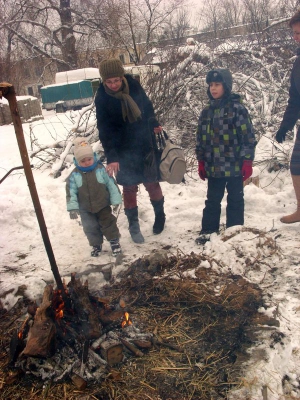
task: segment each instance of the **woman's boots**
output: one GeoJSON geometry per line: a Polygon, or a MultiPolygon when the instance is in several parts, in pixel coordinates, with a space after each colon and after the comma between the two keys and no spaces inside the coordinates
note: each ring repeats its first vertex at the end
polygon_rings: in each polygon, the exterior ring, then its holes
{"type": "MultiPolygon", "coordinates": [[[[124,209],[126,215],[129,223],[129,230],[132,240],[136,243],[144,243],[144,238],[140,230],[138,215],[138,206],[128,209],[124,209]]],[[[164,197],[160,200],[156,201],[150,200],[153,207],[155,215],[155,219],[153,227],[153,234],[159,234],[163,231],[165,223],[164,202],[164,197]]]]}
{"type": "Polygon", "coordinates": [[[142,243],[144,242],[144,238],[140,230],[139,222],[138,217],[138,208],[136,205],[136,207],[128,209],[124,209],[126,215],[128,219],[129,225],[129,230],[132,240],[136,243],[142,243]]]}
{"type": "Polygon", "coordinates": [[[296,211],[292,214],[283,217],[279,220],[283,223],[289,224],[297,222],[300,222],[300,175],[292,175],[292,179],[296,197],[297,201],[297,207],[296,211]]]}
{"type": "Polygon", "coordinates": [[[159,234],[163,231],[165,223],[164,203],[164,197],[162,197],[162,199],[156,201],[152,200],[151,201],[154,210],[155,216],[155,221],[153,227],[153,234],[159,234]]]}

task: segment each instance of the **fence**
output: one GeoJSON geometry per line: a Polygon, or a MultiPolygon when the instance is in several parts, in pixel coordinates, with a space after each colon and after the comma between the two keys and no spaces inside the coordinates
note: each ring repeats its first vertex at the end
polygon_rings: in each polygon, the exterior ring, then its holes
{"type": "MultiPolygon", "coordinates": [[[[38,99],[33,97],[26,97],[22,98],[18,97],[17,100],[18,109],[20,116],[22,122],[26,121],[33,120],[43,119],[42,111],[40,103],[38,99]]],[[[10,110],[8,104],[0,103],[0,125],[4,125],[11,124],[12,120],[10,110]]]]}

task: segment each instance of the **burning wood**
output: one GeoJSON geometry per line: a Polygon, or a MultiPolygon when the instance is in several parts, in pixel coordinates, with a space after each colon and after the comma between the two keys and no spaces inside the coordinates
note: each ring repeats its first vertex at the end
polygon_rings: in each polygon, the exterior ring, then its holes
{"type": "Polygon", "coordinates": [[[40,307],[36,311],[33,324],[30,329],[28,335],[27,342],[22,354],[26,356],[41,357],[50,357],[54,354],[56,347],[55,337],[56,331],[55,323],[51,317],[51,311],[53,287],[51,285],[47,285],[44,291],[42,303],[40,307]]]}
{"type": "Polygon", "coordinates": [[[27,309],[28,315],[21,327],[11,339],[11,364],[33,374],[45,380],[51,379],[55,382],[61,382],[68,376],[79,390],[83,390],[86,386],[88,381],[101,381],[110,368],[123,362],[130,356],[141,357],[145,354],[140,349],[147,350],[152,347],[151,334],[141,333],[134,325],[125,302],[122,298],[115,306],[109,304],[109,299],[93,296],[89,292],[87,282],[83,284],[72,274],[69,284],[64,286],[65,290],[64,294],[59,290],[53,290],[51,284],[45,287],[42,301],[39,307],[34,303],[27,309]]]}
{"type": "Polygon", "coordinates": [[[70,283],[68,285],[70,293],[70,297],[73,303],[74,307],[77,311],[77,314],[86,338],[89,339],[94,339],[98,338],[101,334],[101,326],[97,315],[91,303],[89,296],[88,287],[87,283],[83,286],[80,280],[75,278],[75,274],[72,274],[70,283]]]}
{"type": "MultiPolygon", "coordinates": [[[[108,318],[112,312],[111,322],[101,327],[101,335],[93,340],[86,340],[74,303],[65,301],[62,318],[55,320],[57,351],[52,357],[46,358],[19,356],[10,371],[2,373],[4,398],[12,398],[17,392],[20,398],[31,398],[33,392],[41,381],[50,382],[56,398],[72,398],[78,396],[78,390],[82,390],[87,382],[86,397],[133,399],[155,398],[200,399],[225,398],[233,385],[239,383],[240,373],[243,378],[243,358],[249,346],[257,337],[262,314],[257,312],[262,303],[262,294],[258,287],[235,275],[217,273],[211,269],[199,267],[202,261],[208,259],[202,253],[181,258],[172,257],[167,265],[162,266],[162,275],[157,279],[150,279],[147,268],[148,259],[137,260],[125,277],[88,296],[100,324],[102,312],[108,318]],[[102,349],[109,349],[113,343],[122,345],[123,359],[113,367],[109,365],[102,349]],[[145,355],[129,363],[135,355],[122,342],[120,338],[139,349],[145,355]],[[30,375],[34,375],[30,389],[19,383],[23,373],[30,379],[30,375]],[[133,324],[121,327],[122,322],[129,319],[133,324]],[[142,326],[151,329],[151,333],[143,332],[142,326]],[[222,291],[215,293],[216,286],[222,287],[222,291]],[[191,278],[189,271],[194,271],[196,278],[191,278]],[[74,388],[66,382],[74,382],[74,388]],[[125,312],[131,313],[126,318],[125,312]]],[[[19,322],[18,334],[23,328],[21,347],[26,344],[28,327],[34,321],[31,315],[25,325],[19,322]]],[[[4,332],[8,332],[7,327],[17,323],[15,315],[7,313],[0,326],[6,321],[4,332]]],[[[61,299],[55,302],[55,290],[52,301],[53,321],[61,299]]],[[[40,398],[48,397],[41,388],[36,395],[40,398]]],[[[18,318],[23,314],[24,306],[18,312],[18,318]]],[[[51,387],[45,384],[39,387],[51,387]]]]}

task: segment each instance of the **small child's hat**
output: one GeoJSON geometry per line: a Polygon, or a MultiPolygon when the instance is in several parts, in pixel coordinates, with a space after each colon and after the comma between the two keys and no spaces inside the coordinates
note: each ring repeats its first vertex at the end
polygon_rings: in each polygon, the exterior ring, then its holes
{"type": "Polygon", "coordinates": [[[93,150],[91,146],[87,141],[86,138],[81,137],[77,137],[74,141],[73,143],[74,145],[74,156],[76,160],[78,163],[85,158],[91,157],[92,159],[94,156],[93,150]]]}

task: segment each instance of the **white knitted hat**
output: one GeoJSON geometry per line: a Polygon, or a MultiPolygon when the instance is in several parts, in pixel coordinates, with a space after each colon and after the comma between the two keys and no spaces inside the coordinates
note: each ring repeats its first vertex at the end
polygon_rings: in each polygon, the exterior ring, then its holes
{"type": "Polygon", "coordinates": [[[74,155],[78,163],[83,159],[89,157],[93,158],[94,155],[93,150],[91,146],[87,141],[86,139],[81,137],[77,137],[74,141],[73,143],[74,145],[74,155]]]}

